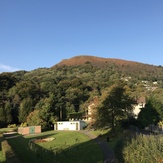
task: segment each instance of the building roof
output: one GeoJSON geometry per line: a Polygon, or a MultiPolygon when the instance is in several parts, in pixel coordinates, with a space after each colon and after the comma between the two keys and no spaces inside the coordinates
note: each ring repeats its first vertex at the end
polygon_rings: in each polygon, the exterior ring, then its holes
{"type": "Polygon", "coordinates": [[[138,105],[140,103],[146,103],[146,98],[144,96],[139,98],[138,97],[137,101],[138,105]]]}

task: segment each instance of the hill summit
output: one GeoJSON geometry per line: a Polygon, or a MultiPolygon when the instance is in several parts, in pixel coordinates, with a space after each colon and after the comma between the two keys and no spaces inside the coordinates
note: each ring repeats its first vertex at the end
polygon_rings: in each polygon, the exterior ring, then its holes
{"type": "Polygon", "coordinates": [[[76,56],[69,59],[65,59],[60,62],[52,67],[51,66],[52,69],[66,67],[80,67],[84,69],[92,69],[93,67],[96,69],[106,70],[106,68],[108,72],[114,70],[114,73],[116,73],[127,76],[135,76],[136,78],[140,78],[143,80],[153,80],[153,81],[157,80],[162,80],[163,78],[163,67],[161,66],[156,66],[148,64],[137,62],[119,59],[111,58],[106,58],[91,56],[83,55],[79,55],[81,56],[76,56]]]}
{"type": "Polygon", "coordinates": [[[81,56],[76,56],[69,59],[65,59],[60,62],[52,67],[58,66],[56,67],[65,66],[70,66],[81,65],[85,64],[90,63],[93,65],[107,64],[110,63],[117,65],[137,65],[141,63],[130,61],[120,59],[108,58],[97,57],[95,56],[79,55],[81,56]]]}

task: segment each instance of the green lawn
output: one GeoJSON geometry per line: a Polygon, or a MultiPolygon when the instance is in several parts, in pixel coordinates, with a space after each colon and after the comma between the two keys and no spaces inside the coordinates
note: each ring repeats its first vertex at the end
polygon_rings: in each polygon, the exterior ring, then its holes
{"type": "Polygon", "coordinates": [[[4,139],[2,134],[8,131],[9,130],[11,130],[11,128],[0,128],[0,161],[1,163],[5,163],[6,161],[6,159],[3,154],[1,147],[1,143],[4,139]]]}
{"type": "Polygon", "coordinates": [[[1,143],[4,139],[2,134],[0,134],[0,161],[1,163],[5,163],[6,162],[6,158],[4,157],[1,147],[1,143]]]}
{"type": "Polygon", "coordinates": [[[61,163],[92,163],[102,163],[103,158],[102,153],[98,145],[92,140],[91,140],[85,135],[79,132],[75,131],[65,131],[59,132],[53,131],[49,131],[37,135],[25,136],[26,137],[21,136],[12,139],[8,139],[9,144],[12,146],[15,151],[15,152],[20,159],[22,163],[32,163],[43,162],[50,163],[53,161],[61,163]],[[48,137],[52,137],[56,139],[48,142],[35,143],[30,143],[31,138],[32,139],[37,139],[46,138],[48,137]]]}
{"type": "Polygon", "coordinates": [[[106,137],[110,131],[110,129],[107,129],[103,130],[93,130],[89,132],[92,134],[98,136],[106,137]]]}
{"type": "Polygon", "coordinates": [[[0,128],[0,134],[2,134],[6,132],[16,130],[15,128],[0,128]]]}

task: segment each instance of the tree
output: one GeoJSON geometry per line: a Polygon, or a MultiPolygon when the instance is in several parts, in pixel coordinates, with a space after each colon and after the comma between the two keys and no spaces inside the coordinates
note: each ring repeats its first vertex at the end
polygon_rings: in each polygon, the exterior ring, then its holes
{"type": "Polygon", "coordinates": [[[4,127],[5,123],[5,113],[3,108],[1,106],[0,109],[0,127],[4,127]]]}
{"type": "Polygon", "coordinates": [[[32,98],[34,100],[39,99],[39,92],[40,94],[39,86],[38,84],[31,81],[22,81],[18,82],[15,86],[11,88],[10,93],[10,95],[11,97],[17,95],[15,94],[20,95],[18,96],[22,99],[20,100],[27,98],[32,98]]]}
{"type": "Polygon", "coordinates": [[[11,112],[12,108],[10,102],[6,102],[5,107],[5,111],[4,109],[5,113],[5,120],[6,124],[10,124],[12,121],[12,117],[11,112]]]}
{"type": "Polygon", "coordinates": [[[70,101],[72,105],[73,103],[76,112],[80,111],[79,110],[80,103],[82,98],[83,100],[83,91],[82,91],[78,88],[69,88],[68,90],[67,88],[66,95],[66,99],[69,103],[70,101]]]}
{"type": "Polygon", "coordinates": [[[31,98],[25,98],[27,99],[23,99],[20,105],[19,111],[19,115],[18,119],[19,117],[19,122],[22,123],[26,122],[26,119],[30,112],[33,111],[33,107],[32,104],[33,102],[31,98]]]}
{"type": "Polygon", "coordinates": [[[27,118],[27,123],[29,126],[36,125],[41,125],[43,121],[42,120],[39,115],[39,110],[35,110],[29,114],[27,118]]]}
{"type": "Polygon", "coordinates": [[[128,115],[128,114],[132,109],[132,104],[136,103],[135,102],[126,92],[125,88],[123,87],[126,86],[122,83],[118,82],[117,83],[112,86],[111,86],[109,90],[103,94],[101,103],[96,109],[95,114],[94,112],[95,116],[94,126],[98,128],[103,128],[107,126],[110,126],[112,130],[113,134],[115,134],[115,126],[119,120],[126,119],[127,119],[128,115]]]}
{"type": "Polygon", "coordinates": [[[12,123],[18,124],[19,120],[18,121],[19,112],[19,108],[21,100],[20,99],[19,95],[15,94],[17,95],[15,95],[12,97],[11,98],[12,100],[10,104],[12,105],[12,111],[11,109],[12,119],[12,123]]]}
{"type": "Polygon", "coordinates": [[[145,127],[151,124],[156,124],[161,120],[163,120],[163,104],[156,95],[152,95],[148,98],[145,108],[143,108],[140,112],[138,116],[138,120],[140,121],[143,126],[144,127],[145,127]]]}
{"type": "Polygon", "coordinates": [[[0,91],[6,91],[10,89],[11,87],[15,85],[16,80],[17,79],[13,77],[12,74],[13,73],[4,73],[0,74],[0,91]]]}
{"type": "Polygon", "coordinates": [[[5,105],[5,107],[4,108],[0,108],[0,126],[3,127],[4,127],[8,124],[12,122],[11,108],[12,110],[10,102],[6,102],[5,105]]]}
{"type": "Polygon", "coordinates": [[[43,128],[47,128],[57,120],[53,106],[54,100],[54,95],[52,94],[50,94],[49,98],[47,98],[40,100],[38,104],[36,105],[35,109],[38,110],[39,110],[38,115],[41,120],[41,123],[43,128]]]}

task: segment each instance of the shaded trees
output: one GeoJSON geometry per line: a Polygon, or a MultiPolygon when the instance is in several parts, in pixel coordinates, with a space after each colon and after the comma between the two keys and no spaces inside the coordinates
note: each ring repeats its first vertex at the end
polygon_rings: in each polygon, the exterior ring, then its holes
{"type": "Polygon", "coordinates": [[[26,119],[29,114],[29,113],[33,111],[33,100],[30,98],[26,98],[25,100],[24,98],[20,104],[19,113],[18,119],[19,117],[19,122],[22,123],[26,122],[26,119]]]}
{"type": "MultiPolygon", "coordinates": [[[[57,117],[57,114],[54,106],[55,106],[54,96],[55,95],[51,94],[50,95],[48,98],[42,99],[39,101],[35,107],[36,108],[34,109],[39,111],[37,112],[34,111],[30,116],[31,117],[33,115],[37,116],[36,113],[38,113],[38,117],[37,117],[39,121],[39,119],[41,119],[41,123],[44,129],[45,128],[46,128],[50,126],[50,124],[52,124],[56,121],[57,117]]],[[[33,119],[28,117],[29,119],[27,120],[31,119],[33,119]]]]}
{"type": "Polygon", "coordinates": [[[0,107],[0,127],[4,127],[11,123],[12,121],[12,119],[11,108],[12,110],[10,102],[6,102],[4,108],[2,107],[0,107]]]}
{"type": "Polygon", "coordinates": [[[6,102],[5,105],[5,121],[6,125],[11,123],[13,119],[12,118],[12,107],[10,102],[6,102]]]}
{"type": "Polygon", "coordinates": [[[96,108],[95,115],[95,119],[96,119],[94,123],[95,128],[102,128],[108,126],[110,126],[112,129],[113,134],[115,134],[115,126],[119,120],[126,119],[127,119],[128,114],[132,109],[132,104],[136,103],[135,102],[132,98],[130,98],[128,94],[127,94],[123,83],[117,82],[119,83],[117,83],[110,87],[108,91],[104,93],[102,97],[102,101],[100,105],[96,108]]]}
{"type": "Polygon", "coordinates": [[[5,127],[5,113],[4,108],[0,107],[0,127],[5,127]]]}
{"type": "Polygon", "coordinates": [[[32,113],[31,111],[27,118],[27,120],[26,120],[28,125],[30,126],[35,125],[44,125],[42,124],[43,122],[39,115],[39,110],[34,110],[32,113]]]}
{"type": "MultiPolygon", "coordinates": [[[[61,120],[67,120],[70,114],[71,115],[83,112],[86,108],[86,104],[95,96],[100,97],[101,101],[100,110],[102,110],[106,107],[104,114],[99,113],[99,117],[106,116],[104,123],[111,124],[111,116],[113,120],[112,124],[116,124],[119,120],[127,117],[127,110],[125,114],[125,107],[128,108],[128,105],[124,106],[122,98],[127,100],[125,102],[131,103],[127,93],[132,93],[132,96],[137,96],[146,94],[149,95],[145,87],[141,84],[137,85],[136,83],[141,83],[141,80],[146,78],[148,76],[153,80],[162,78],[162,67],[150,67],[149,65],[131,64],[126,63],[120,64],[108,61],[100,63],[99,59],[93,62],[86,60],[83,65],[60,66],[49,68],[42,68],[27,72],[26,71],[22,71],[11,73],[4,73],[0,74],[0,110],[1,118],[4,123],[5,124],[10,122],[5,120],[5,112],[7,112],[10,117],[10,110],[11,112],[12,123],[19,123],[18,118],[19,117],[20,122],[24,122],[29,114],[35,110],[39,110],[40,117],[49,124],[52,121],[50,117],[56,117],[61,120]],[[132,87],[132,90],[123,87],[122,91],[119,87],[117,93],[111,86],[115,84],[115,79],[121,79],[123,76],[123,80],[129,79],[127,83],[132,87]],[[115,101],[116,105],[114,109],[109,109],[114,105],[108,101],[115,101]],[[107,93],[103,91],[110,87],[107,93]]],[[[159,109],[163,105],[157,102],[161,100],[161,98],[155,95],[155,104],[153,101],[153,106],[156,105],[159,109]]],[[[162,119],[162,110],[158,109],[159,117],[159,119],[162,119]]],[[[162,93],[158,92],[156,93],[162,96],[162,93]]],[[[162,81],[158,82],[162,84],[162,81]]]]}
{"type": "Polygon", "coordinates": [[[138,116],[138,120],[140,121],[143,126],[144,127],[145,127],[151,124],[156,124],[161,120],[163,120],[163,101],[162,99],[163,95],[163,91],[159,90],[155,92],[152,93],[154,94],[150,96],[147,101],[145,108],[141,109],[141,111],[138,116]]]}

